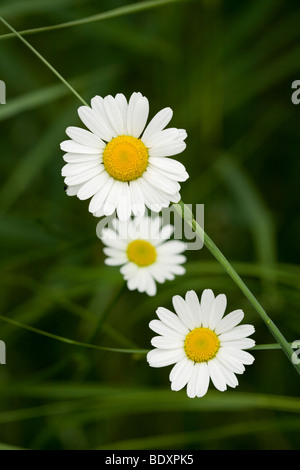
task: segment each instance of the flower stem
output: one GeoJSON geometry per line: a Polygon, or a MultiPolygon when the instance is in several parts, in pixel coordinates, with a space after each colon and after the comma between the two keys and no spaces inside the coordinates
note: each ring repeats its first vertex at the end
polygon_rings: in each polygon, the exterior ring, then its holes
{"type": "Polygon", "coordinates": [[[88,105],[85,101],[68,82],[62,76],[31,44],[25,39],[8,23],[0,16],[0,20],[9,30],[13,32],[16,37],[17,37],[43,62],[56,76],[82,103],[84,105],[88,106],[88,105]]]}
{"type": "Polygon", "coordinates": [[[149,350],[141,349],[133,349],[117,348],[105,346],[100,346],[95,344],[82,342],[65,337],[60,336],[25,324],[18,321],[12,318],[7,317],[0,314],[0,320],[3,320],[5,322],[32,332],[36,333],[63,343],[68,344],[72,346],[81,347],[101,351],[105,351],[121,353],[136,354],[146,354],[149,350]]]}
{"type": "MultiPolygon", "coordinates": [[[[38,33],[51,31],[60,29],[88,24],[99,21],[122,16],[158,7],[178,2],[182,2],[185,0],[157,0],[153,1],[145,1],[127,5],[115,8],[111,10],[76,20],[65,22],[58,24],[19,31],[19,34],[23,35],[34,34],[38,33]]],[[[9,34],[0,35],[0,40],[14,37],[14,34],[9,33],[9,34]]]]}
{"type": "Polygon", "coordinates": [[[229,262],[207,234],[205,232],[201,226],[197,223],[190,209],[181,201],[177,204],[173,204],[175,210],[192,229],[195,233],[204,243],[204,244],[216,259],[223,267],[236,284],[241,290],[260,316],[296,370],[300,375],[300,365],[292,361],[292,357],[294,352],[289,343],[282,334],[278,328],[268,315],[264,309],[229,262]]]}

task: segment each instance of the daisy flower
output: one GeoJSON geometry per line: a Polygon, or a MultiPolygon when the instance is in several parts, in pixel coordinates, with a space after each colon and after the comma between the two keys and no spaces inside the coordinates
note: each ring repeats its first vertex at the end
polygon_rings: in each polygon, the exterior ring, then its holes
{"type": "Polygon", "coordinates": [[[186,260],[185,256],[181,254],[185,250],[186,246],[185,242],[174,240],[169,240],[175,228],[171,225],[162,226],[162,218],[156,215],[153,217],[145,216],[141,217],[137,217],[126,222],[122,222],[115,217],[112,221],[112,228],[106,228],[101,231],[101,240],[106,246],[103,251],[107,256],[105,263],[112,266],[121,266],[120,271],[127,282],[127,286],[129,290],[137,290],[140,292],[145,292],[150,296],[154,296],[157,290],[156,282],[162,283],[168,280],[173,280],[176,275],[181,275],[185,273],[185,269],[182,265],[186,260]]]}
{"type": "Polygon", "coordinates": [[[210,379],[218,390],[225,391],[228,386],[234,388],[239,384],[235,374],[242,374],[245,369],[244,365],[253,364],[254,357],[243,349],[254,347],[255,341],[247,337],[254,333],[254,326],[245,324],[237,326],[242,320],[244,316],[243,310],[235,310],[224,317],[227,301],[225,294],[220,294],[215,297],[212,290],[207,289],[202,292],[201,303],[194,291],[188,291],[184,299],[178,295],[174,296],[172,300],[176,314],[163,307],[159,307],[156,312],[159,319],[152,320],[149,325],[151,329],[160,335],[152,338],[151,343],[155,348],[148,353],[147,360],[151,367],[162,367],[175,364],[170,373],[171,389],[175,391],[180,390],[187,385],[187,395],[191,398],[204,396],[208,390],[210,379]]]}
{"type": "Polygon", "coordinates": [[[61,143],[61,149],[66,153],[63,157],[66,163],[62,170],[62,176],[67,187],[66,191],[68,195],[75,195],[82,200],[90,199],[89,210],[95,217],[109,216],[116,210],[118,218],[123,221],[128,219],[130,215],[143,216],[146,207],[156,212],[180,200],[180,183],[189,177],[184,166],[179,162],[169,157],[181,153],[185,148],[186,130],[174,128],[165,129],[174,114],[171,108],[164,108],[154,116],[147,126],[149,107],[148,99],[140,93],[134,92],[128,102],[123,94],[118,94],[114,97],[110,95],[105,97],[95,96],[91,101],[91,106],[81,106],[78,110],[79,117],[88,130],[75,127],[67,127],[66,133],[70,139],[61,143]]]}

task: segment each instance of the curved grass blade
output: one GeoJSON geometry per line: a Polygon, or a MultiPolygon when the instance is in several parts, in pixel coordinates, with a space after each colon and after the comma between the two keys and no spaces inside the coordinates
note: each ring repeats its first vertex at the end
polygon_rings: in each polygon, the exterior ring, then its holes
{"type": "Polygon", "coordinates": [[[80,100],[82,104],[88,106],[86,102],[84,100],[70,84],[67,80],[65,80],[62,76],[36,49],[17,32],[4,18],[0,16],[0,20],[6,27],[12,31],[15,36],[19,39],[38,57],[56,76],[61,82],[63,82],[66,87],[80,100]]]}
{"type": "MultiPolygon", "coordinates": [[[[146,1],[119,7],[109,11],[76,20],[71,21],[49,26],[42,27],[21,31],[18,33],[21,35],[35,34],[37,33],[56,30],[76,26],[78,26],[107,19],[113,18],[146,10],[162,6],[169,4],[183,2],[188,0],[156,0],[154,1],[146,1]]],[[[11,33],[9,34],[1,35],[0,40],[11,38],[15,36],[15,34],[11,33]]]]}
{"type": "Polygon", "coordinates": [[[221,265],[244,294],[266,325],[271,333],[279,344],[293,366],[300,376],[300,365],[293,362],[292,358],[294,353],[292,348],[283,335],[251,291],[246,285],[227,259],[210,238],[198,224],[190,210],[181,200],[178,204],[173,204],[175,209],[178,213],[191,227],[195,232],[196,235],[200,238],[211,253],[221,265]]]}
{"type": "Polygon", "coordinates": [[[0,319],[17,327],[23,328],[24,329],[47,337],[70,345],[92,349],[103,351],[107,351],[120,353],[133,354],[144,354],[149,350],[139,349],[136,350],[132,349],[128,349],[99,346],[94,344],[86,343],[74,340],[47,332],[31,326],[22,323],[11,318],[6,317],[0,314],[0,319]]]}

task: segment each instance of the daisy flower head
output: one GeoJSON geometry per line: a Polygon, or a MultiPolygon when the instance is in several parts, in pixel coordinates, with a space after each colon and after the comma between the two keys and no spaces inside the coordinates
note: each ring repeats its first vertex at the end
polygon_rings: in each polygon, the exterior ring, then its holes
{"type": "Polygon", "coordinates": [[[146,126],[149,110],[149,100],[139,92],[134,92],[128,102],[123,94],[119,93],[114,97],[110,95],[105,97],[95,96],[91,101],[91,106],[81,106],[78,110],[79,117],[87,129],[68,127],[66,133],[70,139],[61,143],[61,148],[65,153],[63,157],[66,163],[62,170],[62,176],[67,187],[66,191],[68,195],[75,195],[82,200],[90,199],[89,210],[96,217],[109,216],[116,212],[119,219],[123,221],[128,219],[130,215],[143,216],[146,207],[155,212],[160,212],[162,208],[168,207],[171,202],[177,203],[180,199],[180,183],[188,178],[185,168],[181,163],[169,157],[180,153],[187,147],[184,141],[187,135],[184,129],[166,128],[173,115],[172,109],[167,107],[158,112],[146,126]]]}
{"type": "Polygon", "coordinates": [[[172,300],[176,314],[163,307],[159,307],[156,312],[159,319],[152,320],[149,325],[151,329],[159,335],[152,338],[151,343],[155,348],[147,354],[147,361],[151,367],[162,367],[174,364],[169,376],[172,390],[178,391],[187,386],[187,395],[191,398],[204,396],[208,389],[210,380],[218,390],[225,391],[228,386],[234,388],[238,385],[236,374],[242,374],[245,370],[245,366],[253,363],[254,357],[245,350],[255,345],[254,339],[248,338],[255,331],[253,326],[245,324],[239,325],[244,316],[243,310],[236,310],[224,316],[227,300],[225,294],[220,294],[215,297],[212,290],[206,289],[202,294],[200,302],[196,293],[192,290],[186,293],[185,299],[178,295],[174,296],[172,300]]]}
{"type": "Polygon", "coordinates": [[[151,216],[136,217],[127,221],[121,221],[115,217],[112,221],[112,228],[104,228],[101,233],[101,240],[105,245],[104,252],[107,256],[105,263],[112,266],[121,266],[120,271],[126,281],[129,290],[137,290],[140,292],[144,292],[150,296],[155,296],[157,289],[156,283],[162,283],[168,280],[173,280],[176,275],[181,275],[185,273],[185,268],[181,265],[186,261],[186,257],[182,254],[186,248],[186,244],[178,240],[170,240],[174,227],[170,224],[162,226],[162,217],[157,215],[150,217],[151,216]]]}

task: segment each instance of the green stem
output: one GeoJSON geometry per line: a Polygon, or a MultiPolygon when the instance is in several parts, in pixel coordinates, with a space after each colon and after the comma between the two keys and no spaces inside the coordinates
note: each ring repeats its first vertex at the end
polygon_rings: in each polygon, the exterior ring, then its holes
{"type": "Polygon", "coordinates": [[[0,16],[0,21],[9,29],[13,32],[15,36],[19,38],[40,60],[50,69],[67,88],[85,105],[88,106],[88,105],[85,101],[76,91],[59,73],[29,42],[25,39],[8,23],[0,16]]]}
{"type": "Polygon", "coordinates": [[[67,344],[101,351],[105,351],[121,353],[134,354],[144,354],[148,352],[148,350],[140,349],[134,349],[116,348],[103,346],[99,346],[95,344],[87,343],[74,340],[51,333],[25,324],[11,318],[5,317],[7,316],[0,315],[0,319],[5,322],[24,329],[34,333],[39,334],[44,336],[61,342],[67,344]]]}
{"type": "MultiPolygon", "coordinates": [[[[25,35],[51,31],[70,27],[79,26],[99,21],[117,17],[142,11],[162,6],[173,3],[186,1],[184,0],[158,0],[156,1],[148,1],[140,2],[136,4],[132,4],[120,7],[102,13],[96,14],[91,16],[54,25],[47,26],[41,27],[20,31],[19,34],[25,35]]],[[[14,37],[14,34],[5,34],[0,36],[0,40],[14,37]]]]}
{"type": "MultiPolygon", "coordinates": [[[[151,350],[148,349],[138,349],[130,348],[130,349],[101,346],[94,344],[77,341],[69,338],[64,337],[30,326],[8,317],[0,315],[0,319],[5,322],[26,330],[49,338],[69,345],[102,351],[115,352],[120,353],[141,355],[146,354],[151,350]]],[[[275,350],[281,347],[277,344],[267,344],[257,345],[248,350],[275,350]]]]}
{"type": "Polygon", "coordinates": [[[204,244],[212,254],[223,267],[236,284],[241,290],[260,316],[292,364],[300,375],[300,364],[295,364],[292,360],[293,350],[288,342],[274,323],[261,305],[229,262],[202,228],[196,221],[190,209],[181,201],[177,204],[173,204],[175,210],[192,229],[195,233],[204,243],[204,244]]]}
{"type": "MultiPolygon", "coordinates": [[[[223,267],[242,291],[259,314],[280,346],[283,350],[300,375],[300,364],[295,364],[292,360],[293,350],[288,342],[249,289],[222,253],[195,220],[192,213],[187,206],[181,202],[173,205],[175,209],[179,214],[192,228],[198,237],[203,241],[205,245],[217,260],[223,267]]],[[[8,23],[0,16],[0,21],[34,53],[56,76],[84,105],[89,106],[85,101],[76,91],[39,52],[26,40],[8,23]]],[[[98,349],[123,352],[130,352],[125,350],[110,348],[98,347],[95,345],[82,343],[74,341],[44,332],[35,328],[23,325],[0,315],[0,317],[4,320],[27,329],[56,339],[71,344],[98,349]]],[[[156,4],[171,3],[170,0],[158,2],[156,4]]],[[[154,2],[146,2],[147,7],[154,2]]]]}

